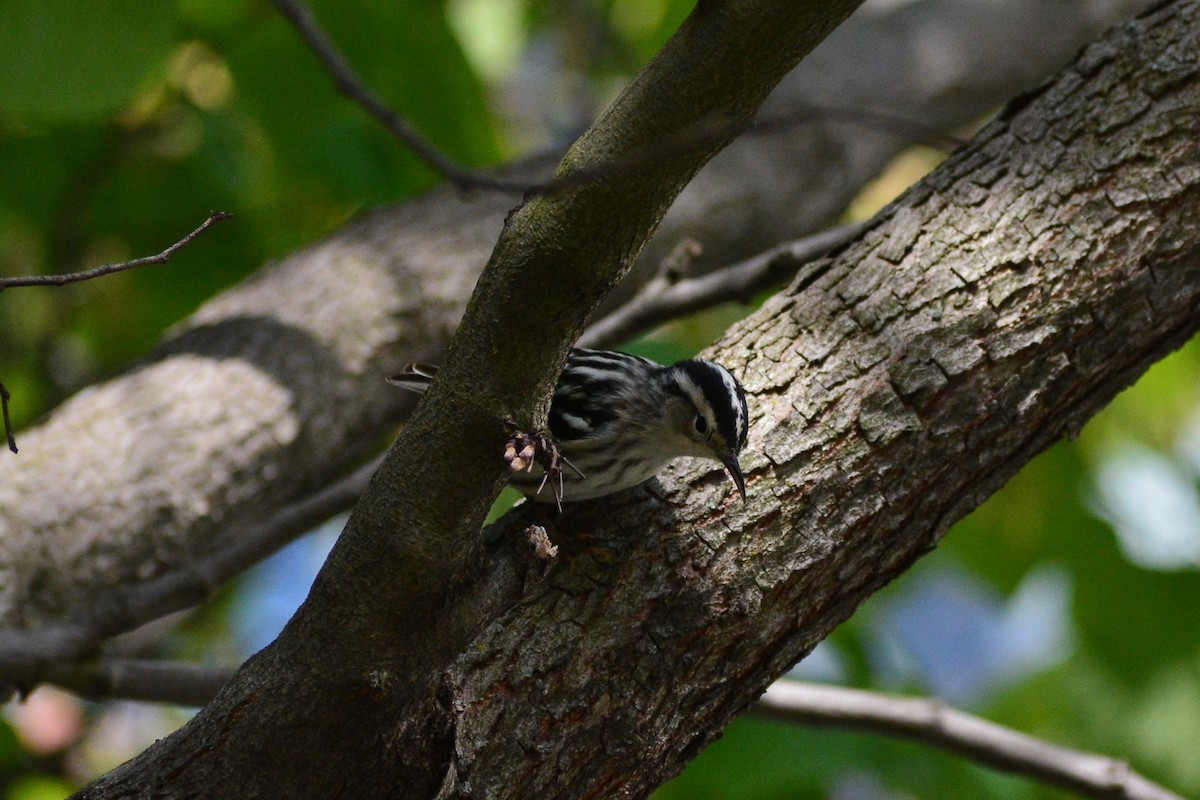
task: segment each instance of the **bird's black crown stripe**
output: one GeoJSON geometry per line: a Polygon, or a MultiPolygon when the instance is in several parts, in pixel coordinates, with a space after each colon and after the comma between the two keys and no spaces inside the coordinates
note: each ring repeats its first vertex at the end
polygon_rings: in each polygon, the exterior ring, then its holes
{"type": "Polygon", "coordinates": [[[736,380],[732,380],[732,386],[727,382],[721,367],[706,361],[695,359],[680,362],[674,366],[685,372],[700,389],[715,415],[718,428],[724,440],[734,445],[739,452],[744,445],[746,440],[746,401],[743,389],[736,380]],[[731,389],[735,392],[731,398],[731,389]]]}

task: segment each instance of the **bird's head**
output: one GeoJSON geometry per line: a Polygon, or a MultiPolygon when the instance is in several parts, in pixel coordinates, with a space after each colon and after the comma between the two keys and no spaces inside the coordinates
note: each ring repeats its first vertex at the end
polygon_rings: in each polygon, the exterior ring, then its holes
{"type": "Polygon", "coordinates": [[[746,498],[745,481],[737,458],[745,445],[748,431],[748,411],[745,393],[737,379],[721,365],[701,359],[692,359],[675,363],[667,372],[669,413],[673,433],[687,454],[701,457],[714,458],[725,466],[743,499],[746,498]]]}

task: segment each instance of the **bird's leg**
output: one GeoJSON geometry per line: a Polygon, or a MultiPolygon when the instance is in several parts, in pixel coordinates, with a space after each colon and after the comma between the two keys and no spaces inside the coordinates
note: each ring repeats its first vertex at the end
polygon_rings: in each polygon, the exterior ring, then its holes
{"type": "Polygon", "coordinates": [[[525,432],[519,428],[513,420],[505,420],[514,430],[505,447],[504,457],[512,471],[531,470],[535,464],[543,469],[543,479],[537,490],[539,494],[549,481],[558,509],[562,510],[561,504],[565,482],[564,475],[564,467],[569,468],[583,480],[586,476],[562,454],[557,444],[549,433],[542,431],[525,432]]]}

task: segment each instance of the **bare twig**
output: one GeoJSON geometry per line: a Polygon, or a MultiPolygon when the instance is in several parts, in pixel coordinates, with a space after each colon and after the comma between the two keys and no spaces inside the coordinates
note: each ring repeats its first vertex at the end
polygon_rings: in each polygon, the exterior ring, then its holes
{"type": "Polygon", "coordinates": [[[380,461],[376,459],[314,495],[285,507],[267,523],[231,537],[226,545],[194,563],[163,574],[142,583],[114,588],[111,592],[94,598],[87,610],[87,616],[40,629],[0,631],[0,679],[27,690],[54,673],[91,656],[104,640],[174,612],[189,608],[207,599],[219,586],[325,520],[355,504],[380,461]]]}
{"type": "Polygon", "coordinates": [[[0,380],[0,415],[2,415],[4,428],[7,440],[8,447],[12,453],[16,454],[18,451],[14,435],[10,417],[9,406],[10,394],[4,385],[0,380]]]}
{"type": "Polygon", "coordinates": [[[860,127],[893,134],[910,141],[944,152],[949,152],[966,144],[968,140],[916,121],[885,112],[866,109],[843,108],[829,105],[805,103],[788,111],[759,118],[747,133],[754,135],[772,134],[792,130],[802,125],[820,121],[842,122],[860,127]]]}
{"type": "Polygon", "coordinates": [[[143,266],[166,263],[176,252],[190,243],[202,234],[215,223],[232,217],[228,212],[210,212],[209,216],[199,227],[158,254],[112,264],[103,265],[83,271],[59,275],[45,275],[7,278],[0,278],[0,291],[9,288],[33,286],[61,286],[71,283],[84,281],[114,273],[143,266]]]}
{"type": "Polygon", "coordinates": [[[147,660],[98,658],[87,662],[67,665],[55,665],[47,671],[46,681],[86,698],[95,700],[112,699],[136,700],[199,707],[205,705],[233,675],[234,669],[177,662],[147,660]]]}
{"type": "MultiPolygon", "coordinates": [[[[662,269],[627,302],[590,326],[578,342],[581,347],[613,346],[659,324],[728,301],[748,302],[759,291],[781,284],[805,268],[815,271],[814,259],[857,237],[864,227],[863,222],[839,226],[768,250],[745,261],[693,278],[681,278],[671,269],[662,269]]],[[[804,272],[800,281],[814,277],[804,272]]]]}
{"type": "Polygon", "coordinates": [[[313,13],[301,0],[271,0],[276,8],[294,27],[329,74],[338,90],[366,111],[432,169],[445,177],[461,190],[480,188],[524,193],[531,187],[527,182],[511,180],[463,167],[447,157],[423,138],[411,124],[373,92],[360,77],[337,47],[319,26],[313,13]]]}
{"type": "Polygon", "coordinates": [[[1037,739],[926,698],[909,698],[853,689],[784,680],[771,685],[751,710],[753,716],[808,725],[856,730],[926,743],[997,769],[1016,773],[1092,798],[1135,800],[1184,800],[1180,796],[1153,783],[1130,769],[1126,763],[1104,756],[1070,749],[1037,739]]]}
{"type": "MultiPolygon", "coordinates": [[[[232,217],[230,213],[213,211],[199,227],[158,254],[112,264],[103,265],[83,271],[59,275],[44,275],[0,278],[0,291],[9,288],[37,286],[61,286],[72,283],[84,281],[122,271],[148,265],[165,263],[179,250],[189,244],[217,222],[232,217]]],[[[8,447],[14,453],[18,452],[12,428],[9,410],[10,394],[0,381],[0,406],[8,447]]]]}

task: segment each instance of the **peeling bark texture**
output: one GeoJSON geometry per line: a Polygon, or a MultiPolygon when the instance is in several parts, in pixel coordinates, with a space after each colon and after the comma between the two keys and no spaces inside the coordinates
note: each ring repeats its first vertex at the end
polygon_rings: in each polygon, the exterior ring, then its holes
{"type": "MultiPolygon", "coordinates": [[[[429,630],[462,630],[464,620],[476,620],[477,632],[433,674],[370,670],[319,626],[314,638],[281,637],[216,702],[181,733],[223,720],[210,741],[227,762],[226,776],[253,768],[284,720],[303,725],[288,703],[312,702],[311,723],[371,743],[350,770],[379,777],[395,764],[398,746],[420,737],[439,766],[437,786],[415,791],[423,764],[396,775],[395,795],[448,798],[643,798],[715,737],[722,726],[881,586],[901,572],[1035,453],[1074,430],[1154,361],[1193,335],[1200,322],[1200,0],[1162,7],[1091,45],[1056,81],[1014,105],[967,147],[887,209],[864,235],[732,330],[710,354],[734,368],[752,395],[753,429],[745,458],[750,500],[742,505],[715,467],[682,461],[661,476],[658,486],[575,506],[555,521],[560,560],[546,568],[511,531],[535,512],[519,511],[487,533],[490,550],[468,583],[423,623],[429,630]],[[311,670],[315,688],[286,680],[298,670],[311,670]],[[276,716],[238,717],[255,706],[276,716]],[[348,721],[333,724],[323,716],[334,709],[348,721]]],[[[193,763],[212,754],[178,747],[177,734],[80,796],[203,796],[193,763]],[[156,774],[175,786],[146,783],[156,774]]],[[[364,775],[343,773],[348,742],[326,738],[328,771],[316,794],[350,793],[364,775]]],[[[367,607],[374,650],[420,646],[390,633],[393,609],[367,607]]],[[[309,605],[365,588],[319,582],[309,605]]]]}
{"type": "MultiPolygon", "coordinates": [[[[444,188],[400,206],[372,213],[335,234],[264,269],[209,303],[170,333],[166,341],[127,373],[78,393],[22,437],[22,453],[10,459],[0,486],[0,625],[21,628],[88,613],[99,591],[160,573],[219,545],[240,527],[258,523],[282,504],[325,483],[374,447],[398,418],[408,400],[381,380],[406,362],[440,357],[513,199],[484,193],[466,200],[444,188]]],[[[807,101],[889,112],[946,128],[966,123],[1066,61],[1076,48],[1147,1],[1102,2],[1022,0],[996,5],[963,0],[925,0],[904,7],[862,12],[791,76],[772,101],[776,111],[807,101]]],[[[705,170],[679,200],[641,261],[649,269],[683,237],[699,240],[706,250],[697,266],[712,267],[830,223],[857,189],[908,141],[904,135],[842,124],[809,125],[783,135],[748,137],[705,170]]]]}

